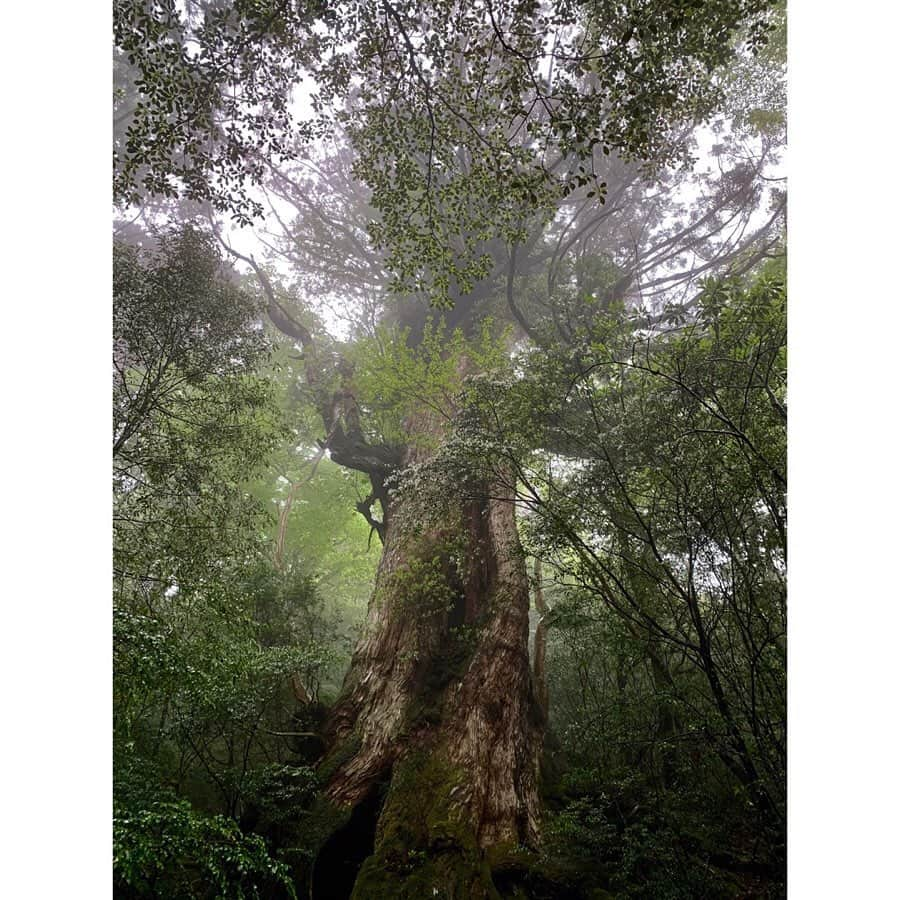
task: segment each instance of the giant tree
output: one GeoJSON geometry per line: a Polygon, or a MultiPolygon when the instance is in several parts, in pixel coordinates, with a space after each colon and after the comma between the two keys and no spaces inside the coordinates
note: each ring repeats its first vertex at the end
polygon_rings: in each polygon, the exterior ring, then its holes
{"type": "MultiPolygon", "coordinates": [[[[381,289],[372,310],[395,329],[396,350],[380,355],[337,348],[305,325],[254,258],[243,256],[260,278],[270,320],[302,349],[305,379],[323,420],[322,446],[334,462],[366,474],[372,491],[359,508],[385,545],[365,629],[328,726],[329,752],[321,767],[336,817],[317,866],[317,885],[336,878],[344,842],[378,824],[373,851],[357,880],[356,895],[422,896],[438,886],[456,896],[490,896],[495,889],[481,851],[539,841],[539,765],[543,719],[528,663],[528,580],[518,536],[511,471],[493,472],[422,507],[417,477],[447,441],[465,381],[506,365],[513,338],[578,340],[577,312],[600,291],[613,303],[635,288],[639,271],[653,272],[667,252],[707,246],[711,234],[696,222],[663,237],[658,212],[635,228],[660,237],[649,261],[588,254],[588,241],[612,215],[599,210],[614,184],[601,175],[621,160],[623,197],[647,166],[683,158],[685,126],[711,109],[716,92],[708,73],[728,57],[731,37],[745,24],[756,43],[765,3],[440,3],[424,11],[412,4],[383,2],[294,12],[294,6],[255,4],[188,5],[183,17],[172,4],[117,4],[118,41],[128,63],[141,69],[140,96],[119,152],[118,189],[126,200],[143,190],[189,194],[246,217],[242,159],[253,177],[291,151],[275,135],[284,124],[286,74],[304,65],[318,80],[320,108],[344,126],[354,150],[353,172],[368,186],[374,214],[362,230],[343,228],[342,240],[354,244],[373,284],[381,289]],[[500,309],[518,331],[491,333],[488,317],[500,309]],[[573,203],[568,224],[558,219],[560,207],[573,203]],[[582,265],[572,260],[571,249],[584,249],[582,265]],[[276,115],[259,121],[269,102],[276,115]],[[262,139],[246,146],[254,127],[262,139]]],[[[335,212],[319,201],[305,210],[328,234],[335,212]]],[[[741,185],[723,192],[720,212],[735,208],[741,185]]]]}

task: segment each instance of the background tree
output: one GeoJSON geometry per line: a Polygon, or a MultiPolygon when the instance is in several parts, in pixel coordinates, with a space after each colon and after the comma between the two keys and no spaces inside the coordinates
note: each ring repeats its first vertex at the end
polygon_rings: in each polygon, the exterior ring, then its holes
{"type": "Polygon", "coordinates": [[[247,479],[285,435],[272,379],[260,374],[270,348],[255,299],[240,288],[217,254],[213,238],[189,226],[163,234],[152,252],[117,243],[114,253],[114,556],[115,880],[124,896],[255,896],[262,890],[294,895],[288,867],[271,857],[262,836],[242,833],[238,823],[268,836],[261,805],[301,803],[315,792],[316,779],[301,746],[290,740],[299,727],[291,685],[298,677],[312,686],[333,660],[315,587],[302,570],[274,571],[264,537],[265,511],[247,490],[247,479]]]}

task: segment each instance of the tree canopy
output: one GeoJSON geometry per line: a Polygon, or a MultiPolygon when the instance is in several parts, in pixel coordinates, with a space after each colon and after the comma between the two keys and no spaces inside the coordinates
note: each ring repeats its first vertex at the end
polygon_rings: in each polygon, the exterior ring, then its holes
{"type": "Polygon", "coordinates": [[[587,184],[602,198],[606,185],[595,172],[595,149],[656,167],[685,157],[685,128],[710,117],[722,95],[714,73],[742,46],[752,54],[765,44],[773,0],[682,0],[666,3],[557,2],[547,6],[530,0],[479,0],[433,4],[427,10],[408,2],[297,4],[143,2],[115,2],[116,51],[133,76],[121,92],[123,134],[115,146],[115,196],[131,201],[144,192],[206,200],[245,223],[263,212],[245,186],[262,181],[266,166],[294,156],[293,136],[308,140],[339,124],[347,131],[356,153],[352,172],[369,187],[378,218],[368,229],[375,245],[387,251],[387,267],[399,286],[423,289],[438,302],[451,302],[455,288],[465,293],[487,272],[482,244],[497,237],[513,240],[530,214],[548,215],[558,197],[587,184]],[[312,82],[312,106],[319,115],[296,122],[290,106],[293,87],[303,76],[312,82]]]}

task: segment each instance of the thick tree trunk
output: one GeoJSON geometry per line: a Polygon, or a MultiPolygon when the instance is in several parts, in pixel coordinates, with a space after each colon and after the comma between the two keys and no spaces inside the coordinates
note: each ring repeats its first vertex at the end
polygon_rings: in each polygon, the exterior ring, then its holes
{"type": "MultiPolygon", "coordinates": [[[[328,437],[321,444],[335,462],[369,474],[373,494],[358,507],[378,532],[384,547],[364,634],[354,653],[340,697],[325,728],[330,749],[320,767],[330,809],[319,809],[320,833],[327,836],[312,870],[312,897],[346,897],[350,871],[353,898],[460,898],[498,897],[484,853],[536,844],[539,824],[538,779],[545,717],[535,692],[528,656],[529,588],[518,536],[510,486],[490,483],[464,497],[447,498],[443,523],[424,527],[420,516],[387,497],[386,479],[399,469],[419,462],[442,441],[445,424],[422,415],[418,432],[424,443],[399,453],[396,447],[368,445],[351,388],[352,366],[340,363],[341,387],[320,397],[320,409],[328,437]],[[355,878],[359,846],[372,839],[372,825],[377,817],[373,850],[355,878]],[[384,514],[380,524],[367,511],[377,499],[384,514]]],[[[286,312],[264,272],[252,258],[230,251],[253,267],[269,301],[268,312],[275,326],[304,347],[307,382],[315,389],[320,383],[316,349],[309,330],[286,312]]],[[[451,328],[470,315],[478,292],[459,298],[444,323],[451,328]]]]}
{"type": "MultiPolygon", "coordinates": [[[[528,660],[529,585],[517,531],[511,492],[507,486],[484,485],[478,497],[450,498],[434,526],[395,502],[386,523],[384,549],[365,629],[326,731],[331,750],[323,764],[327,798],[339,809],[367,809],[378,818],[373,851],[361,869],[352,894],[353,898],[388,897],[471,897],[496,897],[484,851],[536,844],[539,818],[538,774],[544,722],[528,660]],[[379,811],[372,798],[379,790],[385,797],[379,811]]],[[[332,896],[325,884],[341,854],[332,852],[316,863],[314,896],[332,896]]],[[[420,461],[413,450],[406,452],[406,463],[420,461]]]]}

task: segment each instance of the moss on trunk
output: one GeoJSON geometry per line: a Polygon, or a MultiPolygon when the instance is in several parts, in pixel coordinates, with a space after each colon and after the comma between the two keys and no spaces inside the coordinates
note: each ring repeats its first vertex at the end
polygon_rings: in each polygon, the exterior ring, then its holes
{"type": "MultiPolygon", "coordinates": [[[[544,718],[536,696],[528,654],[529,590],[524,558],[518,538],[513,491],[508,484],[467,485],[458,495],[419,503],[408,491],[390,499],[384,547],[366,625],[325,731],[331,749],[320,767],[327,797],[336,807],[352,809],[371,801],[372,791],[386,789],[378,820],[374,851],[361,867],[352,897],[371,897],[498,897],[483,851],[500,843],[537,844],[539,816],[538,769],[544,718]]],[[[423,423],[428,439],[422,446],[439,447],[446,421],[423,423]]],[[[420,447],[407,453],[405,465],[419,464],[423,453],[420,447]]]]}
{"type": "Polygon", "coordinates": [[[465,783],[465,774],[451,765],[438,752],[412,754],[398,764],[378,824],[374,853],[365,861],[356,881],[352,896],[353,900],[379,900],[383,898],[442,898],[486,900],[500,897],[491,879],[490,871],[477,844],[475,831],[454,799],[465,783]]]}

